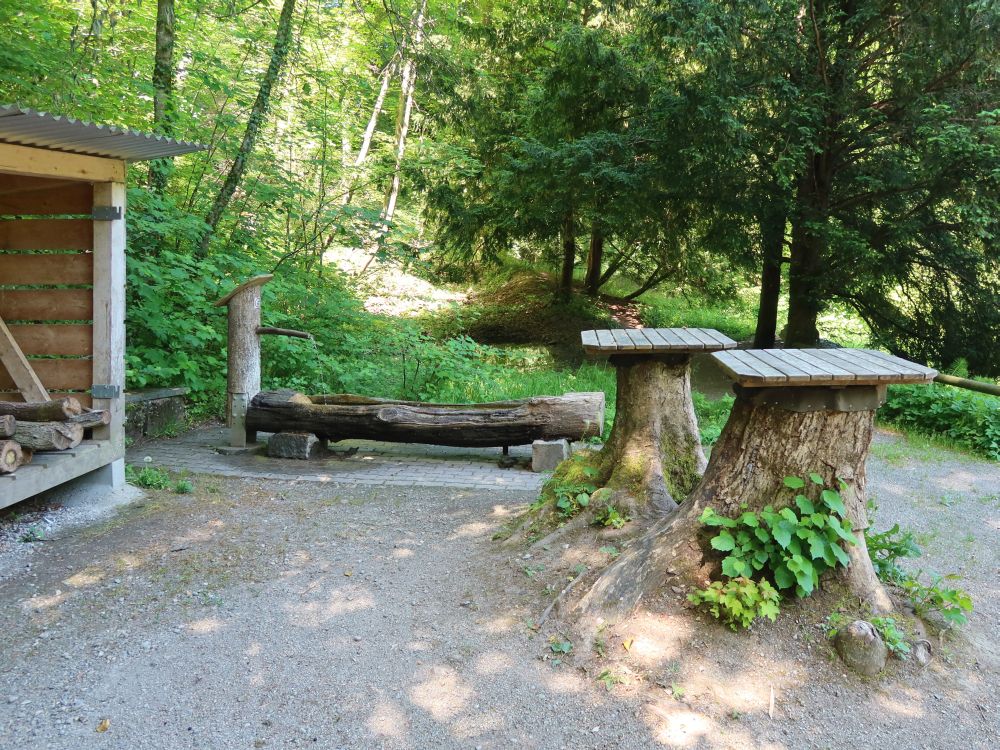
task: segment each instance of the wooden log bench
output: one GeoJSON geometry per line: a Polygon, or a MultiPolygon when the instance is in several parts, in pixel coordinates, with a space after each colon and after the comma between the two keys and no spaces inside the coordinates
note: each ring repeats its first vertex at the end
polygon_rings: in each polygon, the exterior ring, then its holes
{"type": "Polygon", "coordinates": [[[579,605],[584,617],[621,617],[632,611],[642,597],[661,587],[668,573],[689,584],[703,586],[717,566],[717,554],[704,543],[700,518],[706,507],[731,518],[747,511],[759,512],[767,504],[777,508],[790,504],[795,493],[783,484],[786,477],[817,475],[825,487],[839,490],[856,542],[845,549],[850,560],[845,577],[852,594],[868,602],[876,614],[891,611],[892,603],[875,574],[865,544],[864,531],[868,526],[865,464],[873,434],[876,409],[884,402],[888,384],[931,382],[937,371],[878,351],[860,349],[721,350],[711,356],[734,379],[736,396],[733,410],[713,450],[705,475],[677,511],[644,533],[625,554],[608,567],[579,605]]]}
{"type": "Polygon", "coordinates": [[[698,328],[650,328],[582,331],[581,336],[584,349],[589,355],[607,355],[617,372],[616,416],[610,437],[598,458],[600,473],[598,481],[613,491],[615,506],[633,512],[665,513],[677,507],[677,503],[694,487],[706,466],[691,396],[690,373],[691,357],[697,353],[734,349],[738,343],[715,330],[698,328]]]}
{"type": "MultiPolygon", "coordinates": [[[[440,404],[373,398],[349,394],[309,396],[289,390],[259,392],[252,400],[246,415],[246,427],[250,442],[256,439],[256,432],[311,434],[323,441],[358,439],[464,447],[500,447],[529,444],[535,441],[564,439],[577,440],[602,435],[605,402],[603,392],[580,393],[478,404],[440,404]]],[[[314,448],[311,444],[301,449],[302,457],[313,455],[314,448]]],[[[290,446],[297,445],[295,438],[281,439],[290,446]]]]}

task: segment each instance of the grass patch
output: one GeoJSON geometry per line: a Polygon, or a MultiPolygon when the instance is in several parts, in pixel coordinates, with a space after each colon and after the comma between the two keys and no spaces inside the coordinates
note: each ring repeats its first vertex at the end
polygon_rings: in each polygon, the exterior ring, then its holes
{"type": "Polygon", "coordinates": [[[647,294],[642,297],[640,312],[643,322],[650,327],[690,327],[715,329],[735,340],[741,341],[753,338],[756,323],[754,306],[737,295],[724,302],[711,300],[694,296],[668,296],[660,294],[647,294]]]}

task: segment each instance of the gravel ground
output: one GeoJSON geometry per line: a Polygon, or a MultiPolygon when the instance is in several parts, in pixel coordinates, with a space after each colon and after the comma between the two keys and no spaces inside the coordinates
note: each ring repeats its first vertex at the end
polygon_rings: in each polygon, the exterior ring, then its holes
{"type": "Polygon", "coordinates": [[[568,655],[554,655],[549,638],[560,638],[556,618],[538,635],[528,628],[579,562],[594,562],[596,549],[558,548],[530,560],[491,541],[490,536],[529,495],[524,493],[412,488],[347,489],[309,483],[198,477],[192,496],[157,492],[88,527],[55,526],[51,538],[13,560],[0,587],[0,748],[67,748],[461,748],[702,748],[995,747],[998,743],[998,553],[1000,465],[880,436],[870,463],[872,493],[879,499],[879,527],[898,522],[919,532],[926,568],[961,571],[978,609],[964,632],[935,640],[935,659],[926,669],[897,661],[876,681],[849,677],[832,658],[819,625],[835,603],[819,597],[807,607],[788,606],[777,624],[736,635],[693,614],[673,592],[604,638],[604,658],[591,654],[591,644],[575,644],[568,655]]]}

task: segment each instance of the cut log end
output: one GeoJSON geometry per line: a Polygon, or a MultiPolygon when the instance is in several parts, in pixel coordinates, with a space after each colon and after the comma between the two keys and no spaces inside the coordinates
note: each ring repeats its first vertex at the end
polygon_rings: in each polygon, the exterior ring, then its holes
{"type": "Polygon", "coordinates": [[[30,459],[30,453],[28,451],[27,460],[21,446],[18,442],[11,440],[0,440],[0,474],[11,474],[30,459]]]}
{"type": "Polygon", "coordinates": [[[41,422],[48,421],[62,421],[82,413],[82,406],[76,398],[70,397],[64,397],[45,402],[22,402],[0,401],[0,415],[9,415],[21,420],[41,422]]]}
{"type": "Polygon", "coordinates": [[[65,422],[36,422],[18,421],[14,437],[21,445],[35,451],[66,450],[78,446],[83,439],[84,429],[82,425],[65,422]]]}
{"type": "Polygon", "coordinates": [[[13,436],[16,426],[16,419],[13,415],[0,415],[0,438],[8,438],[13,436]]]}

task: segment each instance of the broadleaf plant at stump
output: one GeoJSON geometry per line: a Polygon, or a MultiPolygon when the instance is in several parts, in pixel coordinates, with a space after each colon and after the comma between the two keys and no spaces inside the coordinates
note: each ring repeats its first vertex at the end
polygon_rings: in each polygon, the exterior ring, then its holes
{"type": "MultiPolygon", "coordinates": [[[[801,403],[780,403],[770,394],[740,388],[730,417],[714,449],[703,478],[677,510],[659,522],[632,543],[628,550],[604,570],[576,607],[581,629],[588,630],[601,621],[615,622],[630,614],[643,597],[653,593],[670,578],[703,589],[721,572],[722,554],[710,546],[714,531],[700,520],[707,507],[722,516],[734,518],[746,512],[761,512],[767,504],[778,510],[792,504],[797,491],[784,485],[785,477],[816,474],[826,486],[840,486],[845,516],[850,521],[855,543],[847,546],[846,582],[852,593],[868,603],[877,614],[891,611],[892,603],[873,570],[863,533],[867,527],[865,462],[872,437],[875,411],[885,392],[878,387],[850,386],[843,390],[855,392],[853,411],[799,410],[801,403]]],[[[798,392],[803,402],[815,397],[816,389],[806,387],[785,389],[798,392]]]]}

